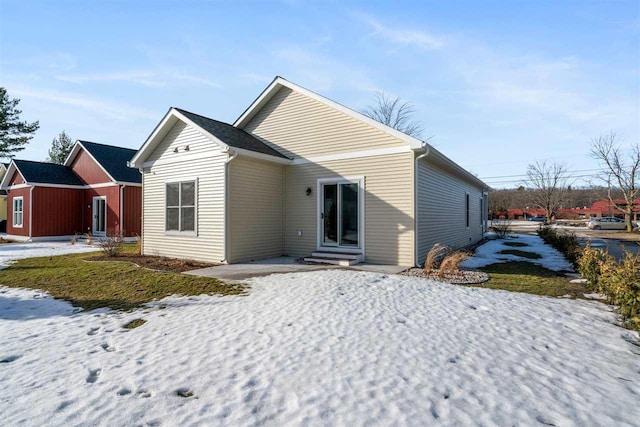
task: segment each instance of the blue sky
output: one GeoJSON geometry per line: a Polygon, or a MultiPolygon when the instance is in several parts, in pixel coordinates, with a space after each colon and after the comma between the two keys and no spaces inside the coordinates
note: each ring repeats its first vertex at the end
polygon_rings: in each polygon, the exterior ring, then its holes
{"type": "Polygon", "coordinates": [[[522,177],[491,178],[524,174],[528,162],[545,159],[565,162],[581,176],[598,167],[588,154],[588,139],[613,130],[628,144],[640,142],[640,1],[470,1],[378,2],[284,1],[280,2],[182,1],[0,1],[0,84],[21,101],[24,119],[40,121],[41,127],[21,158],[44,160],[52,139],[63,129],[74,138],[138,148],[171,105],[232,123],[276,74],[357,110],[364,110],[379,89],[414,103],[416,120],[421,122],[433,145],[495,187],[516,186],[522,177]]]}

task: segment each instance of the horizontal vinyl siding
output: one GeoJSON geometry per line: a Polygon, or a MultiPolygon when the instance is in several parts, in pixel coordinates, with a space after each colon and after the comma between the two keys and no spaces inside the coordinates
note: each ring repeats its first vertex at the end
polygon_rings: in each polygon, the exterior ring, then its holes
{"type": "Polygon", "coordinates": [[[212,147],[217,147],[215,143],[208,138],[197,128],[190,126],[179,120],[171,129],[145,161],[150,162],[169,163],[182,160],[193,159],[198,156],[211,151],[212,147]],[[189,150],[185,151],[185,146],[189,146],[189,150]],[[174,152],[175,148],[179,151],[174,152]]]}
{"type": "Polygon", "coordinates": [[[229,238],[230,262],[236,262],[282,256],[283,250],[283,166],[239,156],[229,164],[229,238]]]}
{"type": "Polygon", "coordinates": [[[412,152],[398,154],[291,166],[287,166],[285,172],[286,191],[285,196],[285,253],[290,256],[309,256],[317,247],[317,224],[318,220],[317,203],[317,179],[322,178],[365,176],[365,262],[380,264],[413,265],[413,211],[412,152]],[[306,196],[306,190],[309,186],[312,190],[311,196],[306,196]],[[302,231],[302,236],[297,235],[298,230],[302,231]]]}
{"type": "Polygon", "coordinates": [[[143,175],[143,220],[144,224],[143,247],[144,254],[196,260],[207,262],[220,262],[224,257],[224,196],[225,192],[224,177],[226,155],[212,142],[207,139],[194,129],[179,122],[165,137],[151,157],[157,160],[143,175]],[[185,181],[198,179],[196,196],[197,200],[196,222],[197,226],[197,236],[179,235],[170,235],[165,233],[165,183],[170,182],[185,181]],[[177,153],[172,152],[174,147],[183,147],[188,144],[190,148],[189,153],[182,150],[177,153]]]}
{"type": "Polygon", "coordinates": [[[379,130],[363,122],[311,98],[283,86],[272,98],[249,122],[244,129],[258,137],[288,157],[297,158],[382,148],[404,146],[406,143],[379,130]]]}
{"type": "Polygon", "coordinates": [[[428,159],[419,160],[418,171],[418,262],[423,263],[429,249],[436,243],[444,244],[456,248],[463,247],[481,240],[483,235],[483,227],[481,223],[480,202],[482,195],[482,190],[431,163],[428,159]],[[465,197],[466,192],[470,194],[470,210],[469,227],[466,226],[465,197]]]}

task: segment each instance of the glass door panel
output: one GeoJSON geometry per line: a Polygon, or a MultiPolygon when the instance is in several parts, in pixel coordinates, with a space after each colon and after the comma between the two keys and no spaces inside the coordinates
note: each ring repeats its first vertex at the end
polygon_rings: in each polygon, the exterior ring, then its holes
{"type": "Polygon", "coordinates": [[[358,193],[359,184],[355,183],[348,183],[346,184],[340,184],[340,190],[339,188],[340,198],[340,246],[354,247],[358,247],[359,243],[359,208],[358,204],[359,200],[358,193]]]}
{"type": "Polygon", "coordinates": [[[322,239],[323,245],[330,246],[337,246],[338,242],[338,184],[326,184],[322,186],[322,210],[321,214],[322,222],[322,239]]]}
{"type": "Polygon", "coordinates": [[[104,235],[106,231],[106,200],[103,198],[94,198],[93,220],[93,234],[100,235],[104,235]]]}

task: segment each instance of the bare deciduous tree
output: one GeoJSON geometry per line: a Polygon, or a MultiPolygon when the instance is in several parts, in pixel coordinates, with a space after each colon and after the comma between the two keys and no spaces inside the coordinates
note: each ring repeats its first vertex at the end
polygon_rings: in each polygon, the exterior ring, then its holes
{"type": "Polygon", "coordinates": [[[637,143],[631,146],[628,152],[624,152],[620,146],[621,141],[614,132],[591,139],[591,156],[598,161],[605,170],[601,179],[607,183],[607,196],[611,204],[618,210],[624,213],[626,222],[627,231],[633,230],[632,219],[634,206],[634,202],[640,190],[636,183],[640,167],[640,148],[637,143]],[[617,203],[612,193],[615,186],[621,193],[625,203],[617,203]]]}
{"type": "Polygon", "coordinates": [[[563,163],[541,161],[537,161],[527,166],[528,185],[535,190],[529,193],[530,195],[532,204],[544,210],[547,218],[547,222],[551,222],[551,217],[562,206],[565,201],[568,184],[568,167],[563,163]]]}
{"type": "Polygon", "coordinates": [[[375,104],[368,107],[363,113],[367,116],[384,124],[409,135],[418,138],[421,136],[423,130],[421,124],[415,121],[412,117],[415,111],[412,104],[403,100],[399,97],[394,98],[384,92],[375,92],[375,104]]]}

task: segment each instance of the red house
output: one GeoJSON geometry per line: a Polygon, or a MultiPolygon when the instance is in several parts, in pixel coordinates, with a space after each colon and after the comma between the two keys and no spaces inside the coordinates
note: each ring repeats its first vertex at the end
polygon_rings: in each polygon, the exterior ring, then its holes
{"type": "Polygon", "coordinates": [[[142,184],[140,171],[128,167],[127,163],[137,151],[135,150],[78,140],[63,165],[22,160],[13,160],[0,184],[1,188],[7,191],[7,238],[15,240],[50,240],[70,238],[76,234],[90,233],[95,236],[118,234],[129,237],[141,234],[142,184]]]}

